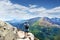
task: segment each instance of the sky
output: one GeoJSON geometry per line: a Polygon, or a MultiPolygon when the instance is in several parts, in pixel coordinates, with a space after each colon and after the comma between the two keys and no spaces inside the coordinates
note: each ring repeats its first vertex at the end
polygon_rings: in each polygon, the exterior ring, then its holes
{"type": "Polygon", "coordinates": [[[57,7],[55,6],[60,6],[60,0],[11,0],[12,3],[16,3],[20,4],[24,6],[29,6],[29,4],[32,5],[37,5],[37,7],[41,7],[42,6],[49,9],[52,8],[57,7]]]}
{"type": "Polygon", "coordinates": [[[9,20],[18,19],[23,20],[30,19],[36,17],[49,17],[50,18],[55,17],[60,18],[60,0],[0,0],[0,20],[6,21],[9,20]]]}

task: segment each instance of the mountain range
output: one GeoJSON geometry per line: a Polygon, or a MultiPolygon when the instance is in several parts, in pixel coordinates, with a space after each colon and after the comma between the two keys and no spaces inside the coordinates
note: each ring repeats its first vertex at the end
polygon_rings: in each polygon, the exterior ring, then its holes
{"type": "Polygon", "coordinates": [[[37,18],[33,18],[28,20],[17,20],[16,19],[9,21],[5,21],[16,27],[19,29],[24,30],[23,27],[24,27],[24,23],[27,21],[28,21],[28,22],[30,25],[30,32],[34,34],[34,36],[40,40],[60,40],[59,36],[60,38],[60,18],[54,18],[42,17],[35,17],[37,18]]]}
{"type": "Polygon", "coordinates": [[[35,17],[37,18],[33,18],[28,20],[16,20],[16,19],[9,21],[5,21],[7,22],[14,26],[18,28],[22,28],[24,23],[24,22],[29,21],[27,22],[31,25],[38,21],[40,22],[40,26],[42,21],[44,26],[44,24],[54,25],[52,24],[59,25],[60,25],[60,18],[54,18],[42,17],[35,17]]]}

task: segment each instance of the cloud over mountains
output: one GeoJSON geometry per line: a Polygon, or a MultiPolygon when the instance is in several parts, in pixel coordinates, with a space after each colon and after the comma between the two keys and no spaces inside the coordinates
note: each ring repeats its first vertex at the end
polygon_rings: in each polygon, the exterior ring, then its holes
{"type": "Polygon", "coordinates": [[[0,0],[0,19],[2,20],[6,20],[17,19],[15,18],[20,19],[27,19],[35,17],[60,17],[60,6],[58,7],[53,8],[51,9],[47,9],[42,6],[43,7],[37,7],[37,5],[29,5],[29,7],[23,6],[19,4],[14,4],[9,0],[0,0]]]}

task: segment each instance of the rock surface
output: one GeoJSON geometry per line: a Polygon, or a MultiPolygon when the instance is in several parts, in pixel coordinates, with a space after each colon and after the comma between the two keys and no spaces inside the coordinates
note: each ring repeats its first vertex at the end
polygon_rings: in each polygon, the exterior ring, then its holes
{"type": "MultiPolygon", "coordinates": [[[[25,37],[25,34],[24,34],[26,32],[20,30],[18,31],[18,29],[16,27],[13,27],[13,26],[6,22],[0,21],[0,27],[7,28],[9,30],[9,29],[12,30],[14,32],[14,34],[16,34],[14,35],[15,37],[14,40],[34,40],[34,35],[32,33],[28,33],[28,36],[26,38],[24,38],[25,37]],[[14,30],[12,29],[15,28],[14,30]],[[16,36],[15,35],[16,35],[16,36]],[[23,38],[24,38],[24,39],[23,38]]],[[[1,30],[0,30],[1,31],[1,30]]],[[[7,34],[6,35],[7,35],[7,34]]],[[[5,40],[5,39],[4,40],[5,40]]]]}
{"type": "Polygon", "coordinates": [[[28,33],[29,37],[28,35],[25,39],[23,39],[24,37],[25,36],[23,31],[19,31],[18,34],[19,38],[16,39],[18,40],[34,40],[34,35],[32,33],[28,33]]]}

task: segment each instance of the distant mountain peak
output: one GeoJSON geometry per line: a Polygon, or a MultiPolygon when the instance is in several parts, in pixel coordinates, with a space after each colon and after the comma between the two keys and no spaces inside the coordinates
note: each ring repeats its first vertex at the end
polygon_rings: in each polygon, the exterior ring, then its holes
{"type": "Polygon", "coordinates": [[[56,24],[52,24],[52,22],[50,22],[49,18],[43,17],[41,19],[40,17],[39,24],[40,26],[44,26],[48,27],[53,26],[59,26],[56,24]]]}
{"type": "Polygon", "coordinates": [[[45,17],[41,18],[39,21],[39,25],[49,26],[53,24],[51,23],[48,21],[47,21],[45,17]]]}

